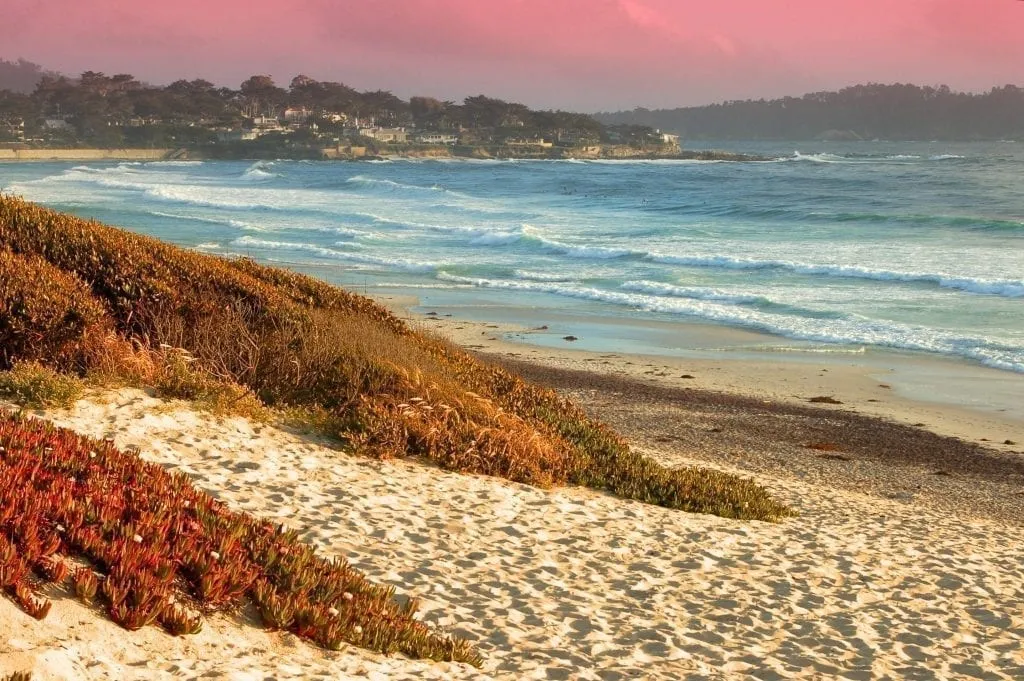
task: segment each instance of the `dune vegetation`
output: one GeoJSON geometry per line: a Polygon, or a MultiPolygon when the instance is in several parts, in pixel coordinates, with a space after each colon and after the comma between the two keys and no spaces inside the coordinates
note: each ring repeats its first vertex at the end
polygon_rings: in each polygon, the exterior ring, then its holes
{"type": "MultiPolygon", "coordinates": [[[[0,372],[0,396],[40,405],[65,403],[78,397],[73,381],[146,386],[165,396],[194,400],[214,411],[307,424],[337,439],[348,451],[376,457],[418,457],[452,471],[490,475],[537,486],[581,485],[654,505],[739,519],[778,520],[791,512],[751,481],[708,469],[667,468],[631,450],[617,434],[553,392],[530,384],[400,320],[375,302],[300,274],[260,265],[251,260],[218,258],[182,249],[147,237],[46,209],[14,197],[0,195],[0,372]]],[[[255,531],[254,521],[241,521],[228,532],[236,544],[255,531]]],[[[156,504],[165,515],[182,497],[171,496],[156,504]]],[[[438,647],[427,647],[419,652],[433,656],[438,647]]],[[[14,594],[29,609],[33,601],[14,594]]],[[[5,428],[28,429],[23,421],[5,428]]]]}

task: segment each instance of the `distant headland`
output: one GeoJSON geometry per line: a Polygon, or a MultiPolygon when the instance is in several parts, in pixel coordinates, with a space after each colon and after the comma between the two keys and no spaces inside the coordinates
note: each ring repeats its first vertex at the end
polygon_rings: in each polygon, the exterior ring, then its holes
{"type": "Polygon", "coordinates": [[[594,118],[606,125],[645,125],[673,131],[693,140],[828,140],[833,141],[880,140],[961,141],[1009,140],[1024,141],[1024,88],[1009,85],[994,88],[983,94],[956,92],[946,86],[924,87],[907,84],[868,84],[849,87],[835,92],[819,92],[770,100],[733,101],[706,106],[655,110],[640,108],[629,111],[596,114],[594,118]]]}

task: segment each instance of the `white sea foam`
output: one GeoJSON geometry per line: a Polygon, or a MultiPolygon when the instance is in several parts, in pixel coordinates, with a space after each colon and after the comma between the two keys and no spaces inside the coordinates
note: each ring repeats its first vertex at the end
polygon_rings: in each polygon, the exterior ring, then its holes
{"type": "Polygon", "coordinates": [[[1013,298],[1024,297],[1024,280],[994,280],[964,277],[948,274],[917,272],[904,272],[845,265],[820,265],[781,260],[764,260],[718,256],[679,256],[650,253],[645,256],[649,261],[686,266],[743,270],[757,270],[778,269],[800,274],[871,280],[916,283],[926,283],[972,293],[994,295],[1013,298]]]}
{"type": "Polygon", "coordinates": [[[790,160],[820,163],[840,163],[849,162],[848,158],[829,153],[805,154],[796,150],[790,160]]]}
{"type": "Polygon", "coordinates": [[[550,282],[567,282],[575,280],[573,276],[565,274],[541,272],[526,270],[514,270],[513,275],[517,278],[531,281],[550,282]]]}
{"type": "Polygon", "coordinates": [[[278,174],[268,170],[274,165],[273,162],[260,161],[253,164],[242,173],[242,178],[251,181],[266,181],[278,177],[278,174]]]}
{"type": "Polygon", "coordinates": [[[374,178],[363,175],[358,175],[347,179],[345,183],[375,188],[381,188],[393,191],[434,192],[444,192],[449,191],[438,185],[427,187],[402,183],[387,179],[374,178]]]}
{"type": "Polygon", "coordinates": [[[440,271],[435,275],[440,280],[486,288],[537,292],[628,307],[636,310],[687,316],[751,328],[790,338],[834,344],[870,345],[933,352],[970,358],[994,367],[1024,373],[1024,351],[1009,348],[994,339],[962,336],[937,329],[857,316],[827,319],[778,314],[751,308],[729,305],[716,301],[685,299],[626,293],[590,287],[538,282],[504,280],[464,277],[440,271]]]}
{"type": "Polygon", "coordinates": [[[154,210],[149,210],[149,214],[162,217],[200,222],[228,226],[244,230],[263,231],[262,228],[257,227],[247,222],[231,218],[220,218],[195,215],[172,213],[154,210]]]}
{"type": "Polygon", "coordinates": [[[190,161],[184,160],[171,160],[169,161],[154,161],[145,163],[145,166],[150,167],[195,167],[204,165],[204,161],[194,160],[190,161]]]}
{"type": "Polygon", "coordinates": [[[663,283],[647,281],[628,281],[620,285],[620,289],[661,296],[674,297],[701,300],[716,301],[740,305],[761,303],[768,302],[766,298],[760,296],[740,294],[732,294],[717,289],[705,288],[681,287],[663,283]]]}
{"type": "Polygon", "coordinates": [[[645,252],[615,247],[570,244],[551,239],[540,235],[539,230],[529,225],[524,225],[523,230],[525,236],[545,250],[567,256],[571,258],[588,259],[598,259],[602,260],[645,255],[645,252]]]}
{"type": "Polygon", "coordinates": [[[519,232],[486,232],[472,238],[469,243],[472,245],[483,246],[498,246],[505,245],[517,242],[523,238],[523,234],[519,232]]]}
{"type": "Polygon", "coordinates": [[[437,264],[414,261],[402,258],[388,258],[359,253],[352,253],[305,243],[273,241],[244,236],[233,241],[232,246],[268,250],[282,250],[307,253],[323,258],[342,261],[380,266],[389,269],[397,269],[412,272],[430,273],[438,268],[437,264]]]}

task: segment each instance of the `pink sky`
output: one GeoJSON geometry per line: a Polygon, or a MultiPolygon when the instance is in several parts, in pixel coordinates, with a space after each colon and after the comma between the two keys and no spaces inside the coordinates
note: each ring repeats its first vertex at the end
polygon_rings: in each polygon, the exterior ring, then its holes
{"type": "Polygon", "coordinates": [[[401,96],[428,94],[455,100],[481,93],[542,107],[587,110],[694,105],[724,100],[794,95],[869,81],[947,84],[956,89],[979,90],[1010,83],[1024,86],[1024,2],[1014,0],[361,0],[3,0],[6,28],[0,47],[1,58],[22,57],[73,75],[87,69],[109,73],[128,72],[152,83],[199,77],[235,87],[250,74],[271,74],[284,86],[295,73],[344,82],[359,89],[389,89],[401,96]]]}

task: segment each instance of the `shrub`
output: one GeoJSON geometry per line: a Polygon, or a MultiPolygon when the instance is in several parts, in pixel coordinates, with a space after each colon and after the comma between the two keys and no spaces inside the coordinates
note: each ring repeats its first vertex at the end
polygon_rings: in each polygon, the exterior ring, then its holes
{"type": "Polygon", "coordinates": [[[50,368],[34,362],[22,362],[18,361],[10,371],[0,372],[0,396],[23,406],[32,408],[69,407],[80,397],[83,391],[83,383],[75,377],[59,373],[50,368]]]}
{"type": "Polygon", "coordinates": [[[81,360],[80,353],[86,333],[98,333],[104,310],[85,284],[75,276],[64,272],[36,255],[19,255],[3,249],[0,242],[0,369],[9,368],[15,359],[26,360],[46,359],[58,366],[72,365],[81,360]]]}

